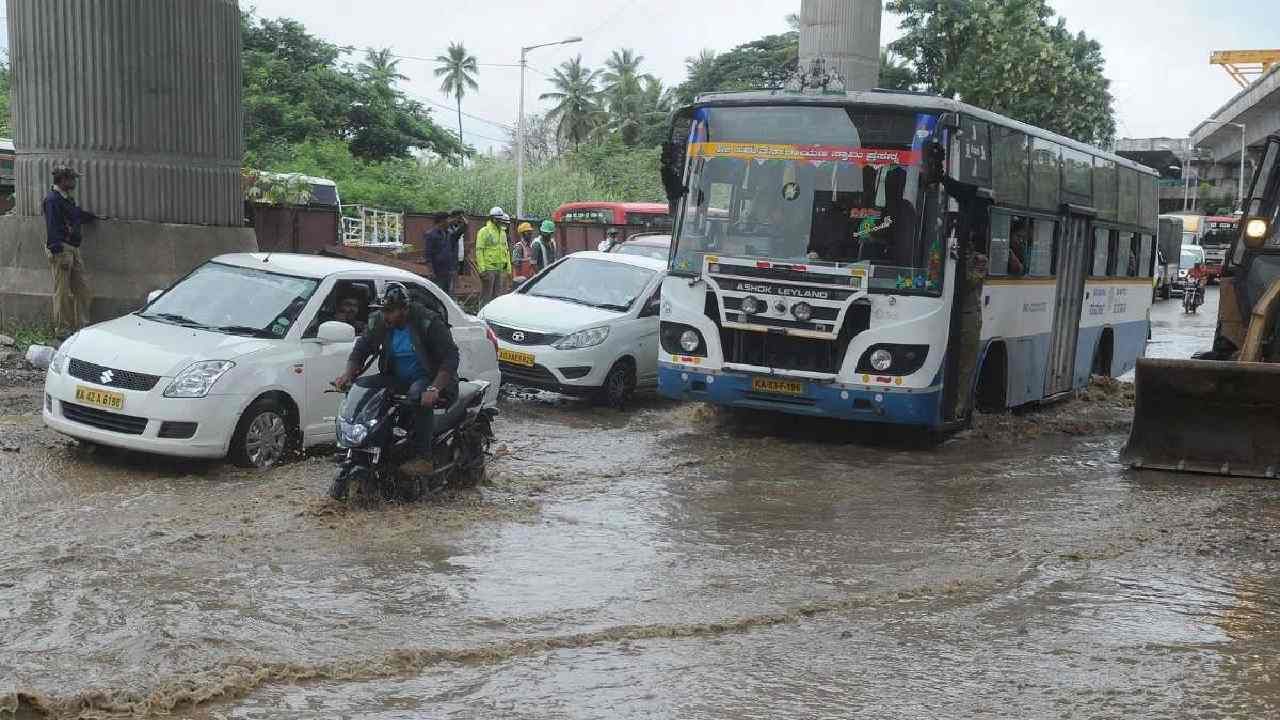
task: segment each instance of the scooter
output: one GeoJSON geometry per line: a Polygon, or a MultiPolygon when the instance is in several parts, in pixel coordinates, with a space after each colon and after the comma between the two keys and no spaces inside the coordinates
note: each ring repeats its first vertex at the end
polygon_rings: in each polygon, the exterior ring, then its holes
{"type": "Polygon", "coordinates": [[[1196,313],[1198,308],[1204,301],[1204,290],[1197,280],[1188,278],[1187,283],[1184,287],[1183,292],[1183,304],[1184,314],[1189,314],[1196,313]]]}
{"type": "Polygon", "coordinates": [[[330,492],[332,498],[342,500],[351,490],[364,500],[413,501],[451,486],[473,486],[483,481],[485,474],[485,459],[493,439],[492,420],[497,414],[497,409],[482,407],[489,382],[459,382],[457,397],[445,408],[436,407],[432,457],[434,468],[431,475],[411,478],[399,470],[400,465],[413,458],[417,451],[412,439],[416,398],[395,394],[372,378],[361,378],[351,385],[341,405],[336,422],[340,464],[330,492]]]}

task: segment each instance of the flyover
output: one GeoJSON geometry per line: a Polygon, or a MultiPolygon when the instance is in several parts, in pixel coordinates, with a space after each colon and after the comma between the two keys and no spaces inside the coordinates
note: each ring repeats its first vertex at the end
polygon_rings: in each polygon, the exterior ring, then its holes
{"type": "MultiPolygon", "coordinates": [[[[1190,134],[1190,146],[1209,150],[1214,162],[1207,169],[1206,178],[1234,183],[1239,174],[1242,129],[1237,125],[1244,124],[1244,144],[1251,150],[1246,153],[1246,164],[1255,161],[1256,148],[1260,147],[1267,135],[1280,132],[1280,64],[1272,67],[1254,82],[1233,97],[1208,119],[1200,123],[1190,134]]],[[[1247,179],[1252,169],[1246,168],[1247,179]]]]}

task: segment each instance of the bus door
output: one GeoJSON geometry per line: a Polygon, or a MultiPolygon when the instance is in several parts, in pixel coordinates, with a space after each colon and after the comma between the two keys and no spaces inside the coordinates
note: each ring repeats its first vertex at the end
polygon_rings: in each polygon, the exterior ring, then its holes
{"type": "Polygon", "coordinates": [[[1046,398],[1073,390],[1076,358],[1086,281],[1090,268],[1089,240],[1091,233],[1092,210],[1068,205],[1064,214],[1065,220],[1060,227],[1059,244],[1057,256],[1057,279],[1045,393],[1046,398]]]}

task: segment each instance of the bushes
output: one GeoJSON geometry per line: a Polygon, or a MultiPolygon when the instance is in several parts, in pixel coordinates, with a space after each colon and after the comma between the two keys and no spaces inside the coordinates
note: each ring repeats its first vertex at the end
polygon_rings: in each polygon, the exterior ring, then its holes
{"type": "MultiPolygon", "coordinates": [[[[462,208],[482,214],[497,204],[514,213],[516,174],[515,162],[508,159],[480,157],[463,167],[432,159],[368,162],[353,157],[344,142],[333,140],[302,143],[279,153],[266,169],[279,172],[294,172],[330,178],[337,183],[343,202],[416,212],[462,208]]],[[[526,215],[547,217],[562,203],[583,200],[658,201],[664,199],[658,172],[659,152],[657,148],[627,148],[616,142],[585,146],[563,158],[525,169],[526,215]]]]}

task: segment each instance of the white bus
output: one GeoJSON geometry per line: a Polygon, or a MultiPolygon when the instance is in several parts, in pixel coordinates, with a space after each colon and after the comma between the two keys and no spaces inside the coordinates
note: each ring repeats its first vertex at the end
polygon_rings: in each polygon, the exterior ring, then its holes
{"type": "Polygon", "coordinates": [[[1058,396],[1086,386],[1091,373],[1118,376],[1133,368],[1147,341],[1158,213],[1156,172],[1113,154],[956,101],[928,96],[870,91],[833,94],[765,92],[709,95],[677,113],[663,156],[663,180],[676,215],[669,275],[662,289],[659,390],[668,397],[789,413],[952,429],[967,421],[969,407],[995,411],[1058,396]],[[967,272],[984,257],[986,272],[967,272]],[[969,328],[980,308],[981,332],[969,328]]]}

